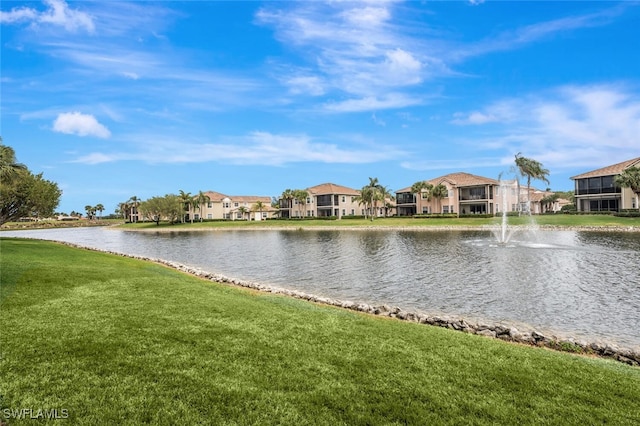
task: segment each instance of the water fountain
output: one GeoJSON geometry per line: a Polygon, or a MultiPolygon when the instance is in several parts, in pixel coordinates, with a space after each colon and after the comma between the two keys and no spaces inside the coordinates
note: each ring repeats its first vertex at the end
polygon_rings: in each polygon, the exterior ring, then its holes
{"type": "Polygon", "coordinates": [[[508,203],[507,192],[510,186],[504,180],[500,180],[500,193],[502,202],[501,205],[502,217],[500,226],[493,232],[499,245],[505,245],[509,242],[514,231],[514,229],[508,227],[508,220],[507,216],[508,210],[508,203]]]}

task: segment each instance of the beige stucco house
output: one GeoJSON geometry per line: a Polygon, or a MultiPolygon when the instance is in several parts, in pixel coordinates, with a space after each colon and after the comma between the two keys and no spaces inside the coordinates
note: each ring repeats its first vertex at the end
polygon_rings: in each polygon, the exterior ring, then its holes
{"type": "Polygon", "coordinates": [[[271,206],[271,198],[268,196],[232,196],[212,191],[208,191],[204,194],[209,197],[209,202],[203,204],[189,213],[194,215],[194,220],[205,219],[253,220],[259,221],[274,217],[276,209],[271,206]],[[261,202],[263,206],[260,212],[257,208],[257,202],[261,202]]]}
{"type": "Polygon", "coordinates": [[[359,195],[359,191],[348,187],[331,183],[324,183],[306,189],[308,196],[304,203],[300,203],[296,200],[279,199],[280,211],[280,216],[284,218],[315,217],[335,217],[339,219],[345,216],[351,216],[364,214],[363,206],[359,205],[357,199],[359,195]]]}
{"type": "Polygon", "coordinates": [[[638,209],[638,199],[630,188],[621,188],[615,184],[615,177],[621,174],[625,169],[636,166],[640,166],[640,156],[626,161],[608,166],[571,177],[575,185],[575,197],[576,207],[578,211],[586,212],[599,211],[619,211],[623,209],[638,209]]]}
{"type": "Polygon", "coordinates": [[[444,213],[467,214],[494,214],[496,210],[496,201],[495,197],[496,189],[500,184],[497,180],[462,172],[446,175],[426,181],[434,187],[442,183],[446,188],[446,196],[440,199],[432,197],[426,192],[419,194],[413,194],[410,187],[396,191],[397,215],[402,216],[409,216],[415,214],[444,213]]]}

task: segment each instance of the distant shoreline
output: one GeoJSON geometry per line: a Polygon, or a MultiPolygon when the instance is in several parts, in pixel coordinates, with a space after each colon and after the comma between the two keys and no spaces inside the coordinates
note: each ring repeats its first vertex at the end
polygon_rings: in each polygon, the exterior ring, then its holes
{"type": "MultiPolygon", "coordinates": [[[[500,225],[484,225],[472,226],[464,225],[430,226],[419,225],[411,226],[387,226],[383,225],[377,226],[318,226],[254,226],[248,227],[244,226],[216,227],[191,227],[187,228],[179,227],[169,227],[165,226],[154,228],[129,228],[117,227],[113,229],[128,231],[139,232],[196,232],[209,231],[213,232],[222,231],[422,231],[426,232],[431,231],[490,231],[498,229],[500,225]]],[[[510,225],[511,229],[522,229],[533,228],[543,231],[581,231],[604,232],[640,232],[640,226],[573,226],[551,225],[527,226],[529,225],[510,225]]]]}

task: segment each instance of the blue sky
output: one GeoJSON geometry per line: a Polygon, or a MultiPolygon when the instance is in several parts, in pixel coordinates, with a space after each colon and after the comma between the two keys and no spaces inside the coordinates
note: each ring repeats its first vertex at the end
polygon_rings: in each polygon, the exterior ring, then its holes
{"type": "Polygon", "coordinates": [[[640,2],[378,1],[361,2],[279,1],[46,1],[32,2],[3,0],[1,4],[1,133],[5,144],[14,147],[19,161],[58,184],[63,191],[59,212],[84,211],[84,205],[104,204],[107,213],[134,195],[142,199],[170,193],[212,190],[232,195],[279,195],[285,188],[303,188],[326,182],[361,188],[372,176],[393,190],[449,173],[463,171],[488,177],[509,176],[515,153],[540,161],[549,171],[552,190],[573,190],[572,175],[640,156],[640,2]]]}

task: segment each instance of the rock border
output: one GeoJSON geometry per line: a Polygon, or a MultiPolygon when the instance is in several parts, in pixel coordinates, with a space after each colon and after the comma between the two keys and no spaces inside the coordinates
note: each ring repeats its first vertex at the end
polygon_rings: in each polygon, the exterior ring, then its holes
{"type": "Polygon", "coordinates": [[[569,338],[559,338],[553,335],[547,335],[535,330],[521,332],[515,327],[502,324],[473,323],[462,318],[454,318],[447,316],[431,315],[403,310],[399,307],[391,307],[387,305],[376,306],[364,303],[336,299],[309,294],[298,290],[293,290],[252,281],[238,279],[188,266],[177,262],[89,247],[62,241],[54,241],[67,246],[99,252],[160,264],[187,274],[211,281],[250,289],[265,293],[277,294],[372,315],[394,318],[399,320],[441,327],[462,332],[538,347],[544,347],[558,351],[609,358],[636,367],[640,366],[640,352],[636,352],[630,349],[621,348],[614,344],[593,342],[589,343],[569,338]]]}

